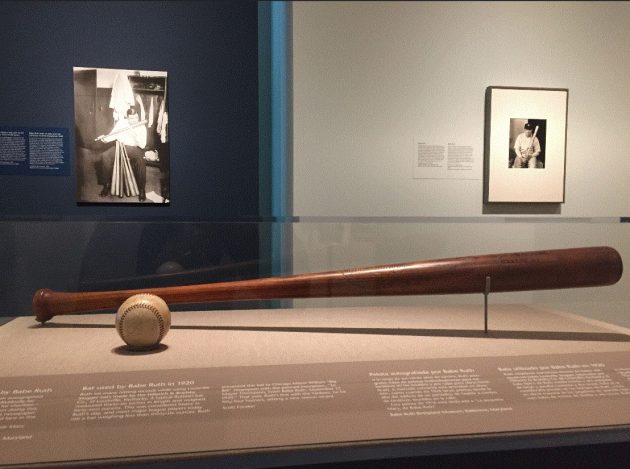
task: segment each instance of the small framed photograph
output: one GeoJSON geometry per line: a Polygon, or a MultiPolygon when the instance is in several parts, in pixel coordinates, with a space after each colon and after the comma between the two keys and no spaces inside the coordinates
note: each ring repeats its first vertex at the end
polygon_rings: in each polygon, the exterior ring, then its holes
{"type": "Polygon", "coordinates": [[[563,203],[565,195],[566,144],[567,126],[568,89],[542,88],[488,87],[486,91],[485,194],[485,202],[563,203]]]}

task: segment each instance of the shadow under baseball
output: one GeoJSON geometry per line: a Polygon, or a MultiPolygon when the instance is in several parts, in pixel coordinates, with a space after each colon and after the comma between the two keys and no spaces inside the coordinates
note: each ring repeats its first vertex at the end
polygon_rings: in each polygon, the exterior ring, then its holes
{"type": "Polygon", "coordinates": [[[112,353],[119,355],[130,356],[149,355],[163,352],[168,349],[168,345],[160,343],[158,345],[149,349],[138,349],[131,347],[127,345],[123,345],[116,347],[112,349],[112,353]]]}

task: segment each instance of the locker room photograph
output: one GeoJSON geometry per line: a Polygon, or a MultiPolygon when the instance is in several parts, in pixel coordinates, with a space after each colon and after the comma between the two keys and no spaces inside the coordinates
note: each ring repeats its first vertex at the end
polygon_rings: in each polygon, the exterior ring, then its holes
{"type": "Polygon", "coordinates": [[[75,146],[76,150],[77,203],[133,204],[148,203],[170,204],[170,169],[168,127],[167,72],[74,67],[75,146]]]}

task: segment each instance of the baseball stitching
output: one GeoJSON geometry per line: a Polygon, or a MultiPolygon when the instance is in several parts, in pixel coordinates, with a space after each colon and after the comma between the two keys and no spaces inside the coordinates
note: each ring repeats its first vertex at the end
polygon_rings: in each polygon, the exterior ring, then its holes
{"type": "Polygon", "coordinates": [[[125,310],[121,315],[119,321],[119,331],[122,337],[126,342],[125,335],[123,325],[126,315],[131,311],[135,309],[141,308],[145,308],[151,311],[154,315],[158,321],[160,333],[159,332],[158,342],[161,341],[164,336],[164,321],[161,315],[155,306],[144,302],[144,300],[139,304],[134,304],[125,309],[125,310]]]}

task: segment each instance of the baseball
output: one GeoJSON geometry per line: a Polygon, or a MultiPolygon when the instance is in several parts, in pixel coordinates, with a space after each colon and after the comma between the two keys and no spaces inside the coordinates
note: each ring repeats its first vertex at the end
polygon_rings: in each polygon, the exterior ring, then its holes
{"type": "Polygon", "coordinates": [[[168,306],[164,300],[158,296],[151,294],[137,294],[130,297],[118,308],[115,321],[117,332],[126,344],[133,350],[149,350],[157,347],[170,329],[171,321],[171,315],[168,306]]]}

